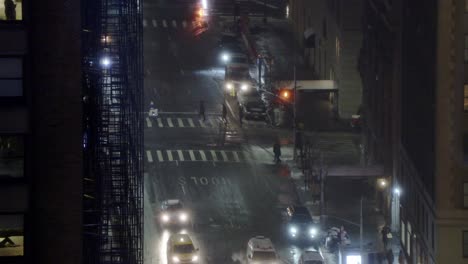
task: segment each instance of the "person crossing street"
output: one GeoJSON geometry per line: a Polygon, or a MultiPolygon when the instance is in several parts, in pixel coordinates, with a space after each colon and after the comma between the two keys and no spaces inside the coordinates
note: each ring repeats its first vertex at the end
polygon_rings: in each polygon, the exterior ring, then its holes
{"type": "Polygon", "coordinates": [[[200,102],[199,110],[199,114],[203,119],[204,122],[206,120],[205,111],[205,107],[204,102],[202,99],[200,102]]]}

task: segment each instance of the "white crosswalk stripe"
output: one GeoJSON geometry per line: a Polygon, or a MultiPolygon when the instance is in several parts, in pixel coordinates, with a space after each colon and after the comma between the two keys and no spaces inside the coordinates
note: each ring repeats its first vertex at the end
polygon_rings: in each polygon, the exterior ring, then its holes
{"type": "Polygon", "coordinates": [[[177,28],[177,24],[176,20],[172,20],[172,26],[175,28],[177,28]]]}
{"type": "Polygon", "coordinates": [[[152,163],[153,161],[152,155],[151,151],[148,150],[146,151],[148,162],[152,163]]]}
{"type": "Polygon", "coordinates": [[[181,118],[177,118],[179,127],[184,127],[184,126],[183,122],[181,118]]]}
{"type": "MultiPolygon", "coordinates": [[[[250,157],[248,152],[232,150],[192,150],[194,149],[187,150],[183,150],[179,149],[175,150],[169,150],[146,150],[147,162],[152,163],[155,161],[161,163],[164,162],[224,162],[233,163],[248,162],[252,162],[252,157],[250,157]],[[157,155],[154,161],[153,154],[157,155]]],[[[270,158],[267,160],[270,161],[270,158]]]]}
{"type": "Polygon", "coordinates": [[[143,19],[143,27],[146,27],[147,25],[147,20],[145,19],[143,19]]]}
{"type": "Polygon", "coordinates": [[[152,22],[154,28],[155,26],[155,29],[158,25],[157,20],[153,19],[152,22]]]}
{"type": "Polygon", "coordinates": [[[161,118],[157,118],[158,126],[159,127],[163,127],[162,120],[161,118]]]}
{"type": "Polygon", "coordinates": [[[193,118],[189,118],[188,120],[190,127],[195,127],[194,123],[192,119],[193,118]]]}
{"type": "Polygon", "coordinates": [[[167,28],[167,24],[166,20],[163,20],[162,24],[163,22],[163,27],[166,28],[167,28]]]}
{"type": "Polygon", "coordinates": [[[182,23],[183,28],[186,28],[187,26],[187,22],[184,20],[182,23]]]}
{"type": "Polygon", "coordinates": [[[171,118],[167,118],[167,120],[169,127],[174,127],[173,122],[172,124],[172,119],[171,118]]]}

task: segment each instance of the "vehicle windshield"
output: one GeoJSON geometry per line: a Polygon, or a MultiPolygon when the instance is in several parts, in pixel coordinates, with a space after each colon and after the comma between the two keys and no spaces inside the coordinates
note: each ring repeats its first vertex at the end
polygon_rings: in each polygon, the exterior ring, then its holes
{"type": "Polygon", "coordinates": [[[191,252],[195,251],[195,249],[193,245],[194,244],[184,244],[180,245],[175,245],[174,248],[174,253],[181,254],[193,253],[191,252]]]}
{"type": "Polygon", "coordinates": [[[311,219],[310,215],[306,214],[294,214],[292,217],[291,221],[295,222],[304,223],[312,222],[312,217],[311,219]]]}
{"type": "Polygon", "coordinates": [[[233,63],[246,64],[248,63],[246,58],[242,57],[235,57],[231,58],[230,62],[233,63]]]}
{"type": "Polygon", "coordinates": [[[230,71],[228,75],[229,78],[234,79],[244,80],[245,79],[249,79],[250,76],[248,71],[230,71]]]}
{"type": "Polygon", "coordinates": [[[276,260],[276,256],[275,252],[269,251],[254,251],[252,259],[255,261],[271,261],[276,260]]]}
{"type": "Polygon", "coordinates": [[[246,105],[246,107],[251,108],[258,108],[265,109],[265,107],[263,103],[261,102],[255,101],[257,102],[248,102],[246,105]]]}
{"type": "Polygon", "coordinates": [[[173,210],[173,211],[182,209],[182,204],[178,203],[176,204],[170,204],[166,205],[166,210],[173,210]]]}

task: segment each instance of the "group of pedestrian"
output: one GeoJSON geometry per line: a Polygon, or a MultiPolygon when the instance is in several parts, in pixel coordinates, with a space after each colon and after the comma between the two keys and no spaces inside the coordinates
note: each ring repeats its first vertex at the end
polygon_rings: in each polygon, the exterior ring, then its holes
{"type": "MultiPolygon", "coordinates": [[[[382,227],[381,232],[382,241],[384,248],[384,254],[387,261],[387,263],[392,264],[394,263],[395,257],[393,252],[392,247],[390,244],[393,237],[391,230],[391,228],[387,225],[386,225],[382,227]]],[[[404,264],[405,262],[405,255],[402,249],[399,253],[398,256],[398,264],[404,264]]]]}

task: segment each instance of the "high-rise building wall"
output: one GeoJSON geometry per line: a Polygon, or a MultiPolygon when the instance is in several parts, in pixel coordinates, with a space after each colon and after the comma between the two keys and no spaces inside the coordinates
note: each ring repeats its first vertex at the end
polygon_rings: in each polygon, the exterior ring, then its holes
{"type": "Polygon", "coordinates": [[[379,149],[387,149],[393,153],[383,160],[387,163],[391,160],[394,190],[387,192],[391,205],[391,216],[392,228],[398,235],[408,263],[468,263],[468,165],[466,161],[466,155],[467,113],[464,109],[464,86],[468,79],[467,68],[466,35],[468,34],[466,6],[464,0],[397,1],[371,0],[366,8],[363,31],[366,46],[363,45],[361,74],[364,80],[365,116],[367,131],[376,141],[379,149]],[[381,81],[374,81],[376,71],[369,70],[383,68],[386,63],[393,64],[391,72],[382,72],[389,77],[381,81]],[[387,32],[383,34],[384,27],[374,29],[375,20],[384,25],[388,22],[387,32]],[[393,120],[389,129],[386,123],[389,119],[393,120]],[[373,51],[375,60],[368,59],[373,51]],[[386,142],[394,146],[389,148],[385,146],[386,142]],[[387,54],[394,54],[385,60],[387,54]],[[387,109],[388,102],[392,110],[387,109]],[[379,47],[372,50],[368,47],[379,47]]]}
{"type": "Polygon", "coordinates": [[[71,1],[48,0],[44,1],[14,0],[2,1],[0,9],[0,217],[0,241],[6,241],[9,246],[0,248],[0,262],[15,263],[82,263],[82,135],[81,68],[80,39],[81,29],[79,0],[71,1]]]}
{"type": "Polygon", "coordinates": [[[291,13],[290,17],[293,24],[295,37],[299,47],[303,52],[306,64],[310,66],[311,70],[311,76],[315,76],[320,79],[335,80],[338,84],[338,110],[340,117],[348,119],[359,111],[361,105],[362,95],[362,82],[358,70],[358,58],[362,40],[361,23],[362,6],[365,1],[359,0],[291,0],[291,13]],[[304,31],[312,30],[315,34],[315,46],[311,48],[304,45],[304,31]]]}

